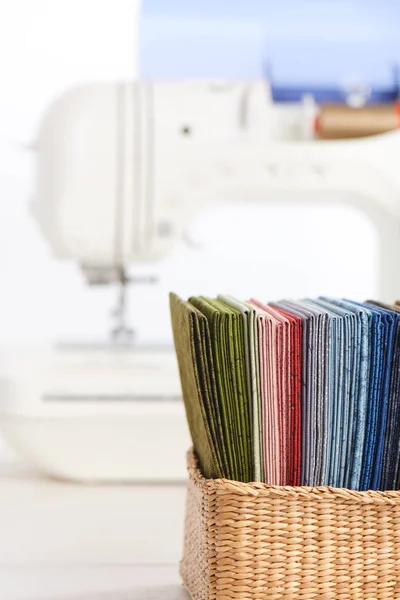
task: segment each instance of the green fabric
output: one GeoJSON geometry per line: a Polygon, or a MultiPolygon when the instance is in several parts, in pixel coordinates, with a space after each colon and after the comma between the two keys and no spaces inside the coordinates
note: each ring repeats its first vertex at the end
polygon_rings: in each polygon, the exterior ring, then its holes
{"type": "Polygon", "coordinates": [[[209,328],[215,377],[218,396],[222,427],[220,433],[219,438],[225,449],[225,453],[227,460],[228,477],[234,479],[238,476],[240,472],[237,453],[234,451],[238,444],[237,421],[236,417],[232,410],[230,399],[231,390],[230,379],[226,366],[226,356],[228,349],[227,338],[229,334],[229,324],[226,318],[226,314],[217,309],[211,302],[204,298],[192,297],[189,302],[198,309],[207,319],[209,328]]]}
{"type": "Polygon", "coordinates": [[[213,426],[210,425],[211,403],[210,393],[211,387],[210,379],[206,377],[207,367],[203,351],[203,335],[207,328],[199,324],[204,319],[195,308],[174,294],[170,294],[170,305],[173,334],[181,381],[182,391],[189,428],[202,471],[207,478],[214,478],[228,476],[222,472],[217,446],[213,437],[213,426]]]}
{"type": "Polygon", "coordinates": [[[246,347],[243,321],[243,317],[240,311],[219,300],[202,297],[193,297],[189,301],[204,313],[209,321],[218,390],[220,394],[221,412],[223,419],[223,434],[225,440],[230,469],[233,478],[243,481],[254,481],[251,432],[251,417],[249,409],[250,405],[246,370],[245,351],[246,347]]]}
{"type": "Polygon", "coordinates": [[[239,313],[242,324],[242,328],[244,343],[244,350],[248,403],[246,408],[246,414],[250,413],[251,423],[247,424],[251,432],[251,445],[250,449],[253,465],[253,481],[262,481],[261,472],[261,397],[260,384],[259,359],[256,309],[250,305],[246,303],[238,301],[230,296],[224,296],[222,295],[217,297],[223,302],[239,313]]]}
{"type": "Polygon", "coordinates": [[[245,482],[261,480],[259,405],[260,389],[258,362],[256,310],[227,296],[214,299],[203,297],[191,297],[187,303],[174,294],[170,294],[170,303],[173,333],[181,380],[182,389],[191,436],[205,477],[224,477],[245,482]]]}
{"type": "Polygon", "coordinates": [[[199,370],[203,375],[207,390],[203,397],[208,418],[211,434],[213,439],[219,467],[223,477],[230,476],[226,470],[227,460],[227,454],[222,432],[222,422],[220,402],[218,395],[217,383],[216,381],[209,326],[206,318],[197,308],[193,307],[197,314],[200,325],[201,337],[202,344],[197,347],[197,363],[199,366],[199,370]]]}

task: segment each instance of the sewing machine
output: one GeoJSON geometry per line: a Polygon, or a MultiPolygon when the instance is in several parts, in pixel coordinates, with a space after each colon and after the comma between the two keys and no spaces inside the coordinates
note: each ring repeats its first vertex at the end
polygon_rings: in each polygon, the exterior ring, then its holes
{"type": "Polygon", "coordinates": [[[360,68],[360,79],[342,84],[334,79],[349,56],[345,45],[337,49],[339,66],[333,70],[332,79],[317,86],[297,81],[288,85],[284,68],[276,73],[277,64],[264,47],[263,27],[274,29],[270,2],[249,2],[241,7],[225,2],[207,2],[196,8],[180,2],[144,2],[140,16],[139,77],[136,81],[84,84],[64,93],[45,113],[36,141],[37,181],[31,210],[54,256],[80,264],[89,285],[119,284],[120,294],[109,347],[92,350],[85,348],[57,350],[31,360],[31,354],[24,358],[24,369],[10,367],[11,376],[0,383],[4,406],[1,430],[8,440],[46,472],[80,480],[180,479],[185,476],[183,454],[189,444],[173,351],[145,350],[135,347],[132,329],[126,314],[126,292],[132,283],[126,268],[134,262],[149,263],[165,257],[184,234],[193,218],[215,200],[263,202],[283,191],[305,201],[329,200],[329,193],[341,193],[370,215],[380,234],[380,298],[390,300],[400,296],[400,279],[392,276],[392,256],[400,256],[400,131],[363,139],[334,141],[315,141],[312,128],[319,102],[334,101],[352,105],[372,102],[394,102],[398,97],[398,83],[386,54],[369,79],[365,71],[368,55],[360,68]],[[154,455],[154,438],[164,452],[154,455]]]}

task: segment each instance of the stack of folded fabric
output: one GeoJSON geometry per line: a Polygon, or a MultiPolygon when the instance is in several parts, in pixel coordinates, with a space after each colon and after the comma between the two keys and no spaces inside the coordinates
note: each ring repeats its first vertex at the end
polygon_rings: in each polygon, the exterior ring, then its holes
{"type": "Polygon", "coordinates": [[[205,477],[222,477],[244,482],[259,481],[272,485],[311,486],[325,485],[360,490],[395,490],[400,486],[400,308],[371,301],[364,303],[321,297],[317,299],[264,303],[254,299],[243,303],[227,295],[216,298],[194,297],[184,301],[172,293],[170,299],[173,331],[187,416],[194,446],[205,477]]]}

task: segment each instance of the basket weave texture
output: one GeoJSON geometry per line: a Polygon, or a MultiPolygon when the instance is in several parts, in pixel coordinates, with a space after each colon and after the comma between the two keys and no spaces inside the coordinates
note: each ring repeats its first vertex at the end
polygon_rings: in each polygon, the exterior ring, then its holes
{"type": "Polygon", "coordinates": [[[209,480],[204,478],[198,468],[195,454],[191,450],[188,454],[189,477],[185,524],[184,554],[181,564],[181,574],[184,584],[194,600],[331,600],[363,600],[400,599],[400,492],[358,492],[337,488],[277,487],[259,483],[248,484],[226,480],[209,480]]]}

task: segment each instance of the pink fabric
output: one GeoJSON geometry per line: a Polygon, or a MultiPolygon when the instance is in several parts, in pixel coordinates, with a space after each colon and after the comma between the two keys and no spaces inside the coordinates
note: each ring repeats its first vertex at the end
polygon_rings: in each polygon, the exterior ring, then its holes
{"type": "Polygon", "coordinates": [[[264,428],[264,438],[263,442],[265,479],[267,483],[278,485],[286,485],[289,480],[291,471],[290,440],[291,423],[290,396],[290,372],[289,368],[290,340],[290,327],[289,320],[273,308],[252,298],[249,302],[258,309],[259,324],[264,321],[265,335],[264,352],[259,355],[263,357],[263,365],[260,364],[260,371],[263,382],[262,389],[262,412],[264,428]]]}

